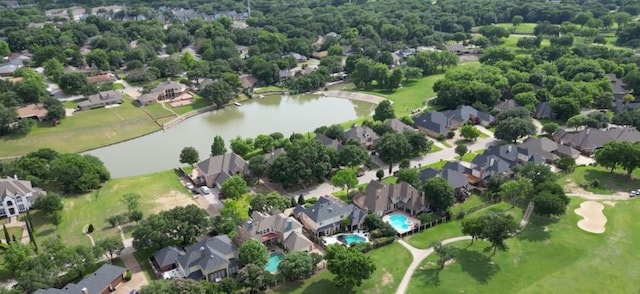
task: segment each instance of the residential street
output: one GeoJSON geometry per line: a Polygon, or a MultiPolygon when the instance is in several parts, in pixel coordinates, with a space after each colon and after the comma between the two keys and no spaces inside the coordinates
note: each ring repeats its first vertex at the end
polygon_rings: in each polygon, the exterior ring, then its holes
{"type": "MultiPolygon", "coordinates": [[[[444,147],[442,150],[419,157],[411,160],[411,167],[424,166],[444,160],[453,160],[457,155],[455,152],[455,146],[447,147],[441,144],[437,145],[444,147]]],[[[327,182],[326,182],[316,186],[291,193],[291,196],[296,197],[301,194],[304,195],[305,200],[306,199],[315,197],[318,198],[322,196],[331,194],[339,189],[327,182]]],[[[491,134],[491,136],[487,138],[478,138],[476,142],[468,144],[469,152],[472,152],[480,149],[484,149],[493,144],[497,141],[489,131],[483,128],[479,127],[477,128],[484,133],[491,134]]],[[[377,169],[371,169],[373,170],[366,171],[364,175],[358,178],[360,184],[367,183],[378,178],[376,176],[377,169]]],[[[388,165],[379,167],[385,171],[385,176],[388,176],[388,165]]],[[[393,171],[398,171],[398,163],[394,163],[393,167],[393,171]]]]}

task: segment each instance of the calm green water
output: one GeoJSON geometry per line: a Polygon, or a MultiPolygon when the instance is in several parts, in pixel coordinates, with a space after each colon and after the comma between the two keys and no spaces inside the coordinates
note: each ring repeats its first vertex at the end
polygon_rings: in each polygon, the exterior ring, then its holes
{"type": "Polygon", "coordinates": [[[268,134],[274,132],[282,132],[286,137],[295,132],[301,133],[311,131],[319,126],[339,123],[360,117],[371,115],[375,107],[375,104],[330,97],[320,97],[316,95],[305,95],[301,96],[273,96],[249,101],[240,106],[229,106],[224,109],[202,114],[191,118],[169,129],[133,140],[87,152],[87,154],[98,156],[105,164],[113,177],[124,177],[144,174],[166,170],[179,166],[179,154],[184,146],[193,146],[199,151],[201,160],[208,155],[214,136],[220,135],[228,145],[230,139],[237,137],[254,137],[260,134],[268,134]]]}

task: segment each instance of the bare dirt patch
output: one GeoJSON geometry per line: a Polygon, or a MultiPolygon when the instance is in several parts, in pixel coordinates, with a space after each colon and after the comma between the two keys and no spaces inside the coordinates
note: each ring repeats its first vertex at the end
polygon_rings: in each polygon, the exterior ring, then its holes
{"type": "Polygon", "coordinates": [[[330,97],[340,98],[371,103],[374,104],[378,104],[386,99],[382,97],[374,95],[362,93],[345,91],[335,90],[328,91],[321,91],[314,93],[317,94],[322,95],[330,97]]]}
{"type": "Polygon", "coordinates": [[[603,201],[603,203],[609,205],[613,207],[615,207],[616,203],[617,202],[609,201],[603,201]]]}
{"type": "Polygon", "coordinates": [[[577,226],[581,229],[588,232],[600,234],[605,232],[605,225],[607,221],[606,217],[603,213],[604,205],[601,203],[593,201],[586,201],[581,203],[580,207],[574,210],[575,213],[583,218],[582,220],[578,221],[577,226]]]}
{"type": "Polygon", "coordinates": [[[393,276],[389,272],[385,270],[383,274],[381,280],[382,278],[382,286],[386,286],[393,282],[393,276]]]}
{"type": "Polygon", "coordinates": [[[452,258],[452,259],[447,260],[444,264],[445,268],[446,267],[455,263],[456,261],[456,260],[452,258]]]}
{"type": "Polygon", "coordinates": [[[153,213],[171,209],[175,207],[181,206],[185,206],[189,204],[194,204],[190,201],[190,197],[184,193],[174,190],[172,190],[155,198],[153,202],[154,203],[153,208],[153,213]]]}

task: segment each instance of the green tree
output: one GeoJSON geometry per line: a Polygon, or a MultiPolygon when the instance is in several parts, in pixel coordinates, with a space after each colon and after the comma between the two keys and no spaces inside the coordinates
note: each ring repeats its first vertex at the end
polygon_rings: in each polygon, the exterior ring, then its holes
{"type": "Polygon", "coordinates": [[[332,250],[326,255],[327,261],[327,268],[334,276],[334,280],[337,286],[343,288],[357,287],[361,285],[363,280],[369,279],[376,269],[376,267],[372,259],[368,256],[356,250],[350,250],[340,245],[330,245],[327,251],[332,250]]]}
{"type": "Polygon", "coordinates": [[[207,212],[203,209],[193,204],[185,206],[179,206],[169,210],[163,211],[157,214],[153,214],[141,221],[135,228],[132,234],[133,238],[133,247],[137,250],[154,247],[163,247],[170,244],[180,243],[185,245],[193,243],[197,238],[207,232],[211,229],[211,220],[207,212]]]}
{"type": "Polygon", "coordinates": [[[20,270],[24,269],[27,260],[31,258],[32,252],[30,246],[19,242],[7,242],[8,244],[7,248],[4,252],[8,255],[4,259],[4,268],[14,275],[16,275],[20,270]]]}
{"type": "Polygon", "coordinates": [[[251,140],[244,140],[239,136],[230,140],[231,149],[233,152],[242,157],[246,156],[247,154],[253,150],[253,141],[251,140]]]}
{"type": "Polygon", "coordinates": [[[341,189],[346,189],[348,195],[349,190],[356,187],[358,183],[356,174],[354,170],[350,169],[341,169],[334,174],[331,179],[331,183],[336,187],[343,188],[341,189]]]}
{"type": "Polygon", "coordinates": [[[192,165],[199,161],[199,156],[197,151],[194,147],[188,146],[183,148],[180,154],[180,158],[179,159],[180,163],[192,165]]]}
{"type": "Polygon", "coordinates": [[[570,199],[563,193],[557,194],[544,191],[536,195],[533,200],[534,202],[534,213],[543,216],[561,215],[566,212],[566,208],[570,201],[570,199]]]}
{"type": "Polygon", "coordinates": [[[396,178],[397,183],[405,182],[418,189],[420,189],[421,184],[420,173],[418,169],[406,168],[399,170],[396,175],[395,175],[397,179],[396,178]]]}
{"type": "Polygon", "coordinates": [[[238,251],[238,256],[241,267],[248,264],[254,264],[262,268],[266,265],[269,257],[268,251],[266,247],[261,243],[252,239],[241,244],[238,251]]]}
{"type": "Polygon", "coordinates": [[[107,70],[110,68],[109,59],[108,53],[99,48],[96,48],[92,50],[85,56],[86,63],[90,66],[94,66],[101,70],[107,70]]]}
{"type": "Polygon", "coordinates": [[[214,105],[219,109],[229,102],[233,95],[233,90],[230,85],[223,81],[215,81],[215,82],[208,84],[201,90],[200,90],[199,94],[203,99],[206,103],[214,105]]]}
{"type": "Polygon", "coordinates": [[[484,64],[493,65],[500,61],[504,61],[509,62],[514,60],[516,55],[511,49],[504,47],[490,47],[485,49],[479,59],[480,62],[484,64]]]}
{"type": "Polygon", "coordinates": [[[45,214],[49,215],[55,212],[63,211],[64,205],[62,199],[59,195],[52,193],[48,193],[47,195],[43,195],[37,198],[33,208],[41,210],[45,214]]]}
{"type": "Polygon", "coordinates": [[[430,151],[433,143],[429,141],[424,133],[416,131],[410,131],[406,130],[401,134],[406,138],[412,149],[412,154],[426,153],[430,151]]]}
{"type": "Polygon", "coordinates": [[[554,181],[557,175],[551,171],[550,167],[544,164],[543,164],[529,162],[524,164],[518,165],[515,170],[516,170],[516,175],[523,178],[529,179],[535,188],[542,184],[546,182],[554,181]]]}
{"type": "Polygon", "coordinates": [[[481,216],[481,220],[483,221],[484,225],[483,233],[480,237],[489,241],[494,249],[493,254],[498,250],[506,251],[508,248],[504,241],[514,235],[517,231],[518,225],[512,216],[507,214],[502,213],[488,212],[481,216]]]}
{"type": "Polygon", "coordinates": [[[140,201],[141,195],[136,193],[125,193],[120,200],[126,207],[127,211],[127,215],[130,220],[131,217],[133,212],[135,211],[139,211],[140,209],[140,201]]]}
{"type": "Polygon", "coordinates": [[[240,283],[251,290],[251,292],[255,292],[266,285],[265,269],[261,266],[251,263],[249,263],[239,270],[237,279],[240,283]]]}
{"type": "Polygon", "coordinates": [[[338,150],[338,161],[341,166],[347,166],[345,167],[355,168],[364,164],[368,161],[369,155],[366,151],[359,146],[353,145],[346,145],[338,150]]]}
{"type": "Polygon", "coordinates": [[[105,239],[99,240],[96,245],[96,246],[100,248],[105,252],[105,256],[113,263],[115,257],[119,255],[124,248],[122,240],[118,237],[110,237],[105,239]]]}
{"type": "Polygon", "coordinates": [[[379,104],[378,104],[374,111],[373,119],[376,121],[384,121],[387,119],[395,118],[395,113],[390,101],[388,100],[384,100],[379,104]]]}
{"type": "Polygon", "coordinates": [[[60,87],[65,93],[70,94],[75,94],[80,92],[84,88],[88,85],[87,78],[83,73],[79,72],[74,72],[70,73],[66,73],[59,76],[58,83],[60,87]]]}
{"type": "Polygon", "coordinates": [[[9,55],[11,52],[11,51],[7,42],[3,41],[0,41],[0,57],[4,57],[9,55]]]}
{"type": "Polygon", "coordinates": [[[464,235],[468,235],[472,237],[471,242],[472,245],[475,239],[479,239],[483,235],[484,227],[484,223],[482,219],[478,217],[473,217],[475,218],[466,218],[462,220],[461,224],[462,228],[462,232],[464,235]]]}
{"type": "Polygon", "coordinates": [[[517,179],[507,181],[501,185],[499,194],[501,198],[511,203],[513,208],[520,201],[526,198],[533,189],[533,186],[530,180],[526,178],[515,178],[517,179]]]}
{"type": "Polygon", "coordinates": [[[471,141],[475,141],[480,135],[480,131],[474,127],[475,126],[468,124],[464,124],[460,129],[460,135],[464,138],[471,141]]]}
{"type": "Polygon", "coordinates": [[[64,74],[64,64],[57,59],[53,58],[44,62],[42,65],[44,69],[44,73],[47,77],[51,78],[52,81],[57,82],[62,74],[64,74]]]}
{"type": "Polygon", "coordinates": [[[399,88],[402,82],[405,78],[403,71],[399,68],[395,68],[391,73],[388,80],[388,84],[387,86],[389,90],[394,90],[399,88]]]}
{"type": "Polygon", "coordinates": [[[422,71],[423,70],[417,67],[406,67],[405,70],[404,74],[407,81],[411,81],[416,80],[422,77],[423,76],[422,71]]]}
{"type": "Polygon", "coordinates": [[[495,131],[494,136],[498,139],[510,142],[515,142],[520,138],[531,135],[533,135],[536,133],[536,129],[531,119],[519,118],[509,118],[499,122],[496,127],[495,131]]]}
{"type": "Polygon", "coordinates": [[[449,247],[444,246],[441,242],[436,242],[436,243],[432,245],[432,247],[434,251],[438,256],[439,257],[437,263],[439,267],[441,271],[444,267],[447,261],[452,259],[453,257],[454,259],[454,251],[449,247]]]}
{"type": "Polygon", "coordinates": [[[461,159],[468,151],[468,147],[466,145],[462,144],[457,144],[455,150],[456,154],[458,154],[460,158],[461,159]]]}
{"type": "Polygon", "coordinates": [[[227,198],[235,199],[236,200],[240,198],[240,197],[248,192],[247,184],[245,180],[239,175],[234,175],[228,179],[223,183],[222,183],[220,191],[221,195],[227,198]]]}
{"type": "Polygon", "coordinates": [[[187,294],[185,293],[194,294],[210,294],[206,290],[205,283],[190,279],[167,279],[165,280],[152,280],[149,284],[145,285],[140,288],[140,294],[187,294]]]}
{"type": "Polygon", "coordinates": [[[225,143],[222,137],[216,135],[211,146],[211,156],[223,155],[223,154],[227,153],[227,150],[225,146],[225,143]]]}
{"type": "Polygon", "coordinates": [[[268,161],[265,156],[255,156],[249,160],[249,169],[251,176],[257,179],[259,179],[267,175],[268,171],[269,165],[268,161]]]}
{"type": "Polygon", "coordinates": [[[428,201],[434,206],[437,211],[443,212],[448,210],[455,202],[455,195],[453,189],[444,178],[438,177],[434,177],[424,182],[423,188],[426,197],[428,201]]]}
{"type": "Polygon", "coordinates": [[[298,205],[303,205],[305,204],[305,200],[303,195],[302,194],[300,195],[299,196],[297,201],[298,205]]]}
{"type": "Polygon", "coordinates": [[[46,120],[50,121],[55,125],[57,125],[59,121],[60,121],[66,117],[66,111],[64,106],[61,102],[56,99],[45,99],[44,102],[44,106],[47,110],[46,120]]]}
{"type": "Polygon", "coordinates": [[[558,130],[559,126],[557,123],[553,122],[551,122],[543,124],[542,129],[543,132],[550,135],[554,133],[555,133],[556,130],[558,130]]]}
{"type": "Polygon", "coordinates": [[[290,206],[290,200],[287,198],[280,195],[276,192],[272,192],[268,193],[260,193],[256,195],[252,198],[250,202],[251,211],[270,212],[272,208],[277,210],[282,212],[290,206]]]}
{"type": "Polygon", "coordinates": [[[382,169],[380,169],[376,171],[376,176],[380,182],[382,179],[383,177],[384,179],[384,170],[382,169]]]}
{"type": "Polygon", "coordinates": [[[572,172],[575,169],[576,163],[574,158],[569,156],[562,156],[562,157],[558,159],[555,161],[555,165],[561,170],[566,173],[572,172]]]}
{"type": "Polygon", "coordinates": [[[261,149],[264,153],[270,152],[274,145],[274,140],[271,136],[262,134],[256,137],[253,143],[253,147],[256,149],[261,149]]]}
{"type": "Polygon", "coordinates": [[[513,26],[519,26],[522,22],[524,19],[523,17],[519,15],[514,15],[516,16],[513,16],[511,21],[512,21],[513,26]]]}
{"type": "Polygon", "coordinates": [[[84,192],[89,190],[98,188],[100,184],[106,181],[110,178],[110,174],[102,162],[97,158],[90,155],[68,154],[61,154],[51,161],[49,168],[50,179],[58,183],[63,190],[69,192],[84,192]]]}
{"type": "Polygon", "coordinates": [[[11,242],[11,238],[9,233],[5,225],[3,223],[3,230],[5,238],[5,242],[6,240],[7,244],[10,244],[11,242]]]}
{"type": "Polygon", "coordinates": [[[411,154],[412,150],[412,146],[411,146],[406,138],[403,134],[393,133],[387,133],[380,138],[376,146],[380,158],[384,161],[389,164],[389,174],[393,173],[392,172],[392,167],[394,162],[397,162],[411,154]]]}
{"type": "Polygon", "coordinates": [[[280,263],[278,267],[278,272],[282,275],[288,280],[292,281],[299,280],[307,278],[312,274],[314,266],[314,260],[308,253],[304,252],[291,252],[285,256],[285,257],[280,263]]]}

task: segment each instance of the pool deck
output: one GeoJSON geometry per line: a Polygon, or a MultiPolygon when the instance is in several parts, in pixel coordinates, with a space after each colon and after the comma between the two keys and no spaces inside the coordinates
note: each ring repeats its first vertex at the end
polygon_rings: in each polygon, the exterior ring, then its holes
{"type": "Polygon", "coordinates": [[[408,214],[401,211],[396,211],[386,215],[382,218],[384,223],[385,222],[391,224],[389,220],[390,217],[396,215],[401,215],[407,218],[408,221],[411,221],[411,225],[408,225],[408,229],[406,230],[399,229],[392,225],[396,231],[400,234],[402,234],[408,232],[412,230],[417,226],[420,225],[420,221],[417,219],[413,217],[408,214]]]}
{"type": "Polygon", "coordinates": [[[341,233],[330,236],[328,236],[322,237],[323,241],[325,245],[340,244],[347,246],[349,246],[338,239],[339,236],[348,235],[356,235],[366,239],[365,243],[366,242],[370,242],[369,238],[368,237],[368,233],[364,233],[364,231],[355,231],[351,233],[341,233]]]}

